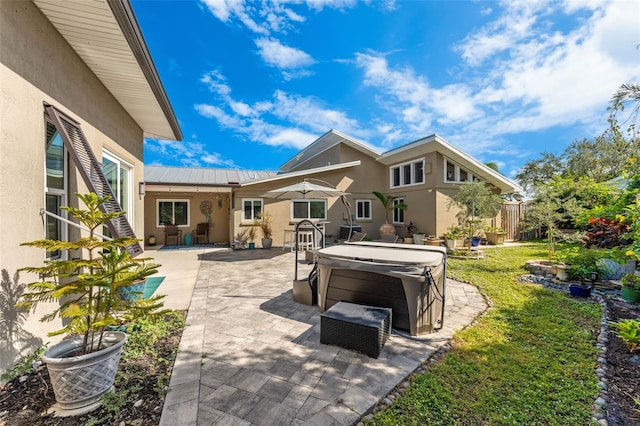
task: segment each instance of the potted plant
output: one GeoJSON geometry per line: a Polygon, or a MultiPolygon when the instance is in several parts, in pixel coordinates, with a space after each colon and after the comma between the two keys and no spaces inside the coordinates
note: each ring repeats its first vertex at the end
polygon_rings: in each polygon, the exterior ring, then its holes
{"type": "Polygon", "coordinates": [[[44,266],[26,267],[20,270],[37,274],[41,279],[28,285],[29,291],[23,295],[18,305],[24,308],[35,309],[39,302],[58,302],[50,305],[52,311],[44,315],[40,321],[50,321],[57,317],[63,321],[64,327],[48,334],[52,336],[68,333],[71,337],[53,346],[44,353],[43,360],[47,365],[57,403],[56,411],[61,415],[75,415],[88,412],[100,406],[100,397],[112,388],[122,348],[126,340],[126,333],[109,331],[109,327],[153,313],[162,305],[160,295],[146,300],[122,296],[119,291],[157,272],[158,264],[148,263],[149,259],[133,259],[125,248],[136,242],[135,238],[126,237],[109,240],[98,238],[96,234],[109,221],[125,213],[104,213],[99,207],[111,197],[99,197],[94,193],[84,194],[76,194],[87,208],[61,207],[88,229],[88,235],[75,241],[63,241],[47,239],[28,242],[23,245],[44,249],[49,252],[60,251],[65,252],[86,253],[86,258],[55,259],[45,261],[44,266]]]}
{"type": "Polygon", "coordinates": [[[461,229],[452,224],[448,229],[444,236],[445,242],[446,247],[451,250],[456,249],[458,245],[458,241],[460,240],[461,229]]]}
{"type": "Polygon", "coordinates": [[[249,249],[254,249],[255,247],[255,243],[254,241],[257,235],[257,234],[256,230],[254,226],[252,226],[248,229],[247,236],[249,243],[249,249]]]}
{"type": "Polygon", "coordinates": [[[234,238],[234,249],[246,249],[247,247],[248,234],[247,229],[243,229],[237,233],[234,238]]]}
{"type": "Polygon", "coordinates": [[[260,228],[262,232],[263,236],[262,241],[262,247],[265,249],[270,249],[272,246],[272,217],[270,213],[265,213],[258,216],[257,220],[257,224],[260,228]]]}
{"type": "Polygon", "coordinates": [[[629,273],[624,275],[621,279],[622,288],[621,289],[621,294],[622,298],[626,301],[640,303],[640,274],[633,273],[629,273]]]}
{"type": "Polygon", "coordinates": [[[414,223],[414,222],[410,221],[408,225],[406,225],[406,232],[404,238],[404,242],[407,243],[413,243],[414,241],[413,235],[417,232],[417,227],[414,223]]]}
{"type": "Polygon", "coordinates": [[[485,230],[485,234],[487,239],[487,243],[491,245],[500,245],[504,244],[504,240],[506,235],[506,231],[499,227],[490,227],[485,230]]]}
{"type": "MultiPolygon", "coordinates": [[[[392,195],[387,195],[377,191],[374,191],[373,194],[379,199],[382,204],[385,211],[385,223],[379,227],[379,231],[380,235],[393,235],[396,233],[395,228],[389,221],[390,214],[394,209],[398,209],[404,211],[409,207],[404,203],[400,203],[394,204],[395,197],[392,195]]],[[[414,238],[415,240],[415,233],[414,238]]]]}

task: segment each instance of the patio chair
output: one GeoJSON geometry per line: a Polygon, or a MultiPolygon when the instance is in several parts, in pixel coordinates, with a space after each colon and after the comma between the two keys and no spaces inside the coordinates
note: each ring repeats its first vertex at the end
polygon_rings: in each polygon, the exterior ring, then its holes
{"type": "Polygon", "coordinates": [[[399,237],[397,236],[399,235],[390,235],[386,234],[381,236],[381,242],[390,243],[396,243],[399,237]]]}
{"type": "Polygon", "coordinates": [[[366,235],[366,233],[362,232],[354,232],[348,241],[351,242],[355,242],[362,241],[366,235]]]}
{"type": "Polygon", "coordinates": [[[201,240],[204,244],[209,244],[209,227],[210,227],[209,223],[203,222],[205,223],[198,223],[197,226],[195,234],[195,240],[196,244],[201,244],[201,240]]]}
{"type": "Polygon", "coordinates": [[[175,245],[181,244],[182,238],[182,230],[179,229],[177,225],[173,224],[165,224],[165,245],[172,245],[169,243],[175,239],[175,245]]]}

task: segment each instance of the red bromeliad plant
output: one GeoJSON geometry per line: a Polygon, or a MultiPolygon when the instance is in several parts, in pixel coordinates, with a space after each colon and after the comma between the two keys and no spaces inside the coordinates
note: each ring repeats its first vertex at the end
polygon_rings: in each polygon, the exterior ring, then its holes
{"type": "Polygon", "coordinates": [[[629,225],[617,219],[608,219],[600,217],[598,218],[589,218],[589,223],[587,229],[585,246],[588,248],[610,248],[629,245],[632,242],[624,236],[630,231],[629,225]]]}

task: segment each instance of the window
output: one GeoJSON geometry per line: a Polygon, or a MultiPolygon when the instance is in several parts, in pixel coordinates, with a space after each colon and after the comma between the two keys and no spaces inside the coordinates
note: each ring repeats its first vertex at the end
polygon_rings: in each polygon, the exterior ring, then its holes
{"type": "Polygon", "coordinates": [[[256,219],[261,215],[263,203],[262,199],[242,199],[243,212],[242,221],[243,223],[249,222],[253,223],[255,219],[256,219]]]}
{"type": "MultiPolygon", "coordinates": [[[[404,222],[404,210],[399,209],[394,207],[393,212],[393,223],[398,224],[403,224],[404,222]]],[[[404,204],[404,199],[402,198],[398,198],[394,199],[393,204],[395,206],[399,204],[404,204]]]]}
{"type": "Polygon", "coordinates": [[[167,224],[175,224],[184,227],[189,227],[189,214],[190,204],[189,200],[159,200],[157,202],[157,227],[161,227],[167,224]]]}
{"type": "Polygon", "coordinates": [[[326,220],[326,200],[292,200],[292,220],[299,220],[306,219],[315,220],[326,220]]]}
{"type": "MultiPolygon", "coordinates": [[[[63,140],[52,123],[46,121],[46,174],[45,197],[45,207],[47,211],[60,216],[66,216],[65,212],[61,210],[61,206],[66,205],[65,154],[63,140]]],[[[66,225],[62,222],[49,216],[45,216],[45,238],[49,239],[62,240],[66,239],[66,225]]],[[[47,259],[55,259],[63,256],[60,250],[46,253],[47,259]]]]}
{"type": "Polygon", "coordinates": [[[133,214],[132,210],[133,202],[132,196],[133,192],[132,186],[133,178],[133,166],[120,159],[109,152],[105,151],[103,154],[103,164],[102,166],[103,172],[122,210],[126,212],[126,216],[131,224],[133,221],[133,214]]]}
{"type": "Polygon", "coordinates": [[[371,200],[356,200],[356,220],[372,220],[371,211],[371,200]]]}
{"type": "Polygon", "coordinates": [[[445,159],[445,182],[477,182],[482,181],[478,177],[454,163],[449,160],[445,159]]]}
{"type": "Polygon", "coordinates": [[[406,186],[420,184],[424,182],[424,159],[418,160],[390,167],[390,184],[392,188],[395,187],[406,186]]]}

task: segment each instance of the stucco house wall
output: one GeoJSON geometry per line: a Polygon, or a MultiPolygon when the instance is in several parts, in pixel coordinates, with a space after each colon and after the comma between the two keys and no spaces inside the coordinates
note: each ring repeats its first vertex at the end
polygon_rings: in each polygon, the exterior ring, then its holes
{"type": "MultiPolygon", "coordinates": [[[[17,283],[13,282],[14,275],[20,267],[41,265],[45,258],[44,251],[28,247],[21,247],[20,243],[45,238],[45,230],[40,212],[45,206],[46,115],[43,102],[50,104],[77,120],[97,160],[101,162],[105,150],[132,166],[132,188],[137,191],[137,181],[143,181],[143,130],[52,24],[41,10],[32,1],[0,1],[0,8],[0,184],[0,266],[4,283],[9,292],[15,291],[16,285],[36,281],[37,277],[21,272],[17,283]]],[[[0,371],[8,368],[18,356],[30,352],[42,343],[55,342],[62,337],[46,337],[48,332],[61,327],[60,320],[43,323],[38,320],[48,310],[46,304],[40,304],[37,310],[28,315],[24,324],[19,327],[22,338],[10,342],[3,336],[0,345],[0,371]]],[[[61,204],[77,206],[76,192],[85,193],[89,190],[65,150],[66,199],[61,204]]],[[[130,224],[136,234],[141,235],[144,229],[143,199],[136,194],[131,195],[130,224]]],[[[72,239],[80,233],[75,227],[63,225],[67,230],[67,236],[72,239]]]]}
{"type": "Polygon", "coordinates": [[[165,244],[164,226],[158,226],[158,215],[157,204],[158,200],[187,200],[189,204],[189,226],[178,226],[182,232],[184,244],[184,236],[195,231],[198,223],[206,222],[208,218],[200,211],[200,205],[204,202],[209,202],[212,207],[210,217],[209,242],[222,244],[230,242],[230,193],[202,192],[186,192],[177,190],[169,192],[147,191],[144,200],[144,209],[145,213],[144,224],[145,246],[148,246],[150,236],[154,237],[157,245],[165,244]]]}

